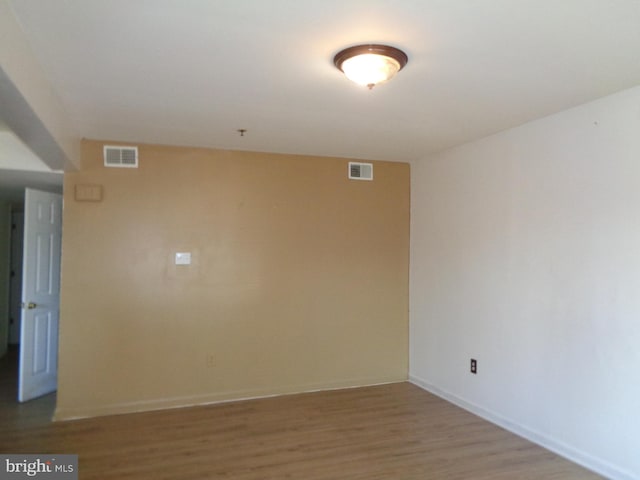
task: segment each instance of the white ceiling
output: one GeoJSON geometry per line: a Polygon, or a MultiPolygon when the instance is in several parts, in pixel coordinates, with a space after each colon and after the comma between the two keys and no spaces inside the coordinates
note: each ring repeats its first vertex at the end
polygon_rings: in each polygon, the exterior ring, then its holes
{"type": "Polygon", "coordinates": [[[44,70],[81,137],[138,142],[402,161],[424,158],[429,153],[472,140],[640,84],[640,0],[142,0],[10,0],[14,12],[44,70]],[[351,83],[332,65],[333,55],[342,48],[360,43],[387,43],[405,50],[409,57],[408,66],[390,83],[368,90],[351,83]],[[249,130],[243,138],[235,131],[241,128],[249,130]]]}

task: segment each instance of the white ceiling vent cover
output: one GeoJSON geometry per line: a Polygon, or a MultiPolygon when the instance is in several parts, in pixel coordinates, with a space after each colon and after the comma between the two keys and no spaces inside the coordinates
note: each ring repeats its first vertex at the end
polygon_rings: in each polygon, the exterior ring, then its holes
{"type": "Polygon", "coordinates": [[[105,145],[103,149],[104,161],[104,166],[109,167],[134,168],[138,168],[138,147],[126,146],[111,146],[105,145]]]}
{"type": "Polygon", "coordinates": [[[349,162],[349,167],[348,178],[358,180],[373,180],[373,166],[371,163],[367,163],[349,162]]]}

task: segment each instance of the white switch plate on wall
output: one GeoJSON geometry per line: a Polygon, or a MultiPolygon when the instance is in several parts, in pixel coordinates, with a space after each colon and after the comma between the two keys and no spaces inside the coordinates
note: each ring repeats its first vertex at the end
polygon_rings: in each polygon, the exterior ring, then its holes
{"type": "Polygon", "coordinates": [[[191,253],[189,252],[177,252],[175,255],[175,264],[178,265],[187,265],[191,264],[191,253]]]}

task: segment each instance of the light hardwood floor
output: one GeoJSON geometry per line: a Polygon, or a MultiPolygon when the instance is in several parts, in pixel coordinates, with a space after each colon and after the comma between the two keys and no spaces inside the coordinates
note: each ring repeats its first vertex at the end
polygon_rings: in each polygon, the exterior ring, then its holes
{"type": "Polygon", "coordinates": [[[283,479],[323,480],[346,479],[448,479],[534,479],[581,480],[602,478],[407,383],[295,395],[217,405],[53,423],[49,422],[55,398],[51,396],[18,406],[15,402],[15,379],[6,372],[11,360],[3,359],[0,363],[0,453],[79,453],[80,479],[191,479],[231,479],[246,480],[283,479]]]}

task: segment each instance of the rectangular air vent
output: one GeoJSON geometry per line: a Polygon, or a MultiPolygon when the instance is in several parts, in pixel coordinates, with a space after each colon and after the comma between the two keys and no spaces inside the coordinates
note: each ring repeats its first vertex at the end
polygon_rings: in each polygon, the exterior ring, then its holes
{"type": "Polygon", "coordinates": [[[109,167],[136,168],[138,167],[138,147],[126,146],[111,146],[105,145],[103,149],[104,159],[104,166],[109,167]]]}
{"type": "Polygon", "coordinates": [[[373,165],[369,163],[349,162],[349,172],[348,179],[365,180],[373,180],[373,165]]]}

